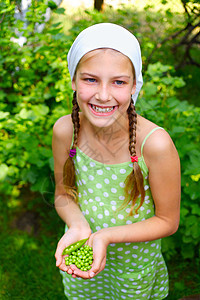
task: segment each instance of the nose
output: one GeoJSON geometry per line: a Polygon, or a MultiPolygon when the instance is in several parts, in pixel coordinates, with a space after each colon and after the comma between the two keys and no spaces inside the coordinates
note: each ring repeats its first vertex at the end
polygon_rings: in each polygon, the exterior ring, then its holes
{"type": "Polygon", "coordinates": [[[101,84],[98,88],[98,89],[95,96],[96,99],[101,102],[106,102],[111,100],[112,99],[112,95],[111,97],[109,86],[108,88],[107,84],[101,84]]]}

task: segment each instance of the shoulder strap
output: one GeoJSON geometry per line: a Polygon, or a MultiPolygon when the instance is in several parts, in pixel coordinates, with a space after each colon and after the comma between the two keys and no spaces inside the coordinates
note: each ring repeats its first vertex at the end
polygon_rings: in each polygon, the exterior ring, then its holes
{"type": "Polygon", "coordinates": [[[159,129],[164,129],[161,127],[157,127],[153,129],[146,135],[146,136],[143,141],[143,142],[141,146],[141,156],[143,156],[143,148],[145,144],[146,141],[151,134],[155,131],[159,129]]]}
{"type": "Polygon", "coordinates": [[[70,149],[71,149],[74,141],[74,129],[73,131],[72,140],[70,149]]]}

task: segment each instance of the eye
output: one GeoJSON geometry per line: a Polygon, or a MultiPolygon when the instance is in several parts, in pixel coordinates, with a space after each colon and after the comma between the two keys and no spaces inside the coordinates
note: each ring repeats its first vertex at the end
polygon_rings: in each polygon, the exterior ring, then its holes
{"type": "Polygon", "coordinates": [[[121,80],[115,80],[115,82],[117,85],[121,85],[125,84],[125,82],[121,80]]]}
{"type": "Polygon", "coordinates": [[[96,82],[96,79],[92,78],[85,78],[84,80],[87,82],[92,83],[96,82]]]}

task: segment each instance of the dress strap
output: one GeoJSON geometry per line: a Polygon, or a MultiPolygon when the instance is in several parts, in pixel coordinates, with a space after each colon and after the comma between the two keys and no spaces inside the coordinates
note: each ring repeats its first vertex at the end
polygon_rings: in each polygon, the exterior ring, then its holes
{"type": "Polygon", "coordinates": [[[155,131],[159,129],[161,129],[165,130],[161,127],[157,127],[153,129],[146,135],[146,136],[143,141],[141,148],[141,156],[143,156],[143,148],[145,144],[146,141],[151,134],[155,131]]]}
{"type": "Polygon", "coordinates": [[[74,128],[73,131],[71,146],[70,149],[72,148],[74,140],[74,128]]]}

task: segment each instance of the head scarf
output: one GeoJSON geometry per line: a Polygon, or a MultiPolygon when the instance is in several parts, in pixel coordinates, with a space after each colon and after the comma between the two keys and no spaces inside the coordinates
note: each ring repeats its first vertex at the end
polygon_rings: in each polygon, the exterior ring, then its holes
{"type": "Polygon", "coordinates": [[[134,67],[135,71],[136,86],[136,90],[132,98],[135,104],[137,99],[138,95],[143,83],[142,72],[142,63],[140,46],[138,41],[133,34],[126,29],[118,25],[111,23],[100,23],[91,26],[82,31],[77,37],[71,47],[67,56],[69,72],[70,72],[71,79],[72,81],[78,64],[81,58],[87,53],[93,50],[101,48],[110,48],[118,51],[127,56],[131,61],[134,67]]]}

